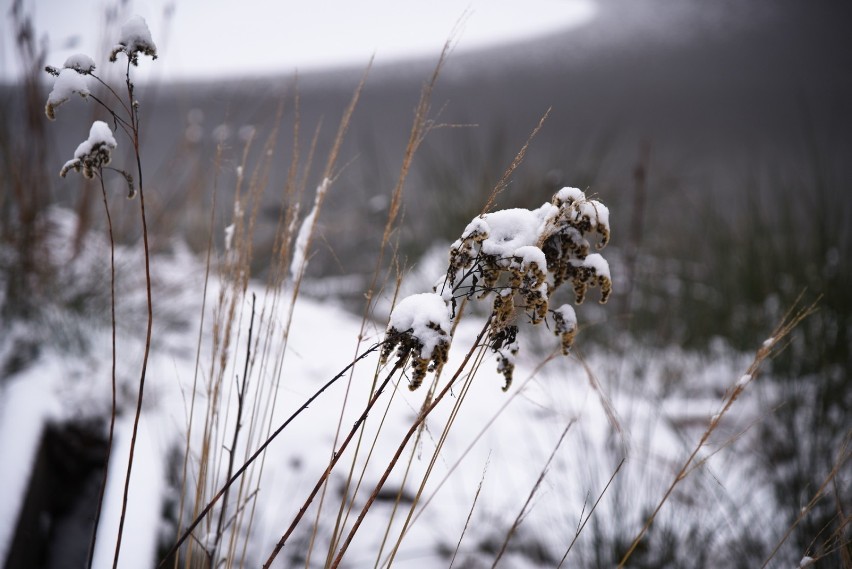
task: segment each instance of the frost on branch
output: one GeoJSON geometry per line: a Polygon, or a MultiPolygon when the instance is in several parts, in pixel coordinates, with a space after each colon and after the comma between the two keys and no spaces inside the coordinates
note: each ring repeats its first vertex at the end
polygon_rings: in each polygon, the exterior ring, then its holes
{"type": "Polygon", "coordinates": [[[47,102],[45,106],[45,114],[51,120],[55,120],[55,109],[62,104],[69,100],[74,93],[79,94],[83,99],[87,98],[90,93],[86,81],[85,75],[73,68],[66,67],[61,70],[57,70],[53,68],[47,68],[48,72],[57,76],[52,91],[49,93],[47,102]]]}
{"type": "Polygon", "coordinates": [[[107,124],[102,121],[95,121],[91,127],[88,139],[80,144],[75,151],[73,159],[65,163],[60,172],[60,177],[65,177],[70,170],[75,170],[82,173],[85,178],[92,178],[105,166],[111,161],[111,151],[116,148],[117,144],[112,132],[107,124]]]}
{"type": "Polygon", "coordinates": [[[439,371],[447,360],[450,341],[449,331],[451,326],[449,308],[442,297],[433,293],[423,293],[410,296],[398,303],[392,312],[386,336],[386,342],[382,350],[381,359],[384,364],[396,347],[399,361],[404,361],[409,355],[413,357],[412,378],[409,388],[413,391],[420,386],[428,371],[439,371]]]}
{"type": "Polygon", "coordinates": [[[110,54],[110,62],[116,62],[118,53],[124,53],[128,58],[131,64],[137,67],[139,54],[147,55],[155,59],[157,58],[157,50],[146,22],[142,17],[137,15],[129,19],[121,28],[120,37],[117,44],[112,50],[110,54]]]}

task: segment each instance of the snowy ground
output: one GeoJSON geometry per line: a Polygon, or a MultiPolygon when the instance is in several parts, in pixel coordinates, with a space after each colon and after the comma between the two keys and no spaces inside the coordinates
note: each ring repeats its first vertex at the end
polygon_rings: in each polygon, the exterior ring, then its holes
{"type": "MultiPolygon", "coordinates": [[[[539,543],[557,562],[621,459],[628,460],[593,516],[609,529],[631,534],[639,529],[641,508],[656,503],[719,405],[724,390],[739,379],[751,358],[720,348],[706,357],[675,350],[651,353],[635,345],[615,353],[585,352],[581,332],[574,357],[557,356],[540,365],[559,342],[549,333],[530,339],[519,358],[513,387],[506,394],[493,356],[487,354],[463,402],[420,501],[422,510],[402,544],[395,563],[405,567],[445,566],[461,535],[480,481],[483,485],[458,555],[490,563],[537,480],[563,429],[569,429],[504,558],[507,567],[534,567],[540,562],[521,546],[539,543]]],[[[201,261],[180,248],[154,259],[156,327],[130,498],[122,567],[152,568],[157,540],[174,531],[158,521],[163,500],[173,494],[165,480],[169,452],[183,445],[193,382],[205,268],[201,261]]],[[[91,350],[81,353],[45,347],[38,358],[4,384],[0,393],[0,521],[0,559],[5,556],[40,435],[46,421],[60,422],[82,416],[103,416],[109,407],[110,342],[108,324],[88,329],[91,350]]],[[[264,560],[329,461],[347,386],[345,377],[293,422],[268,449],[250,539],[253,564],[264,560]]],[[[249,377],[265,402],[276,376],[281,379],[272,424],[277,426],[321,385],[346,366],[357,351],[381,338],[384,323],[368,322],[359,348],[360,318],[337,307],[332,299],[298,298],[280,374],[271,366],[257,366],[249,377]]],[[[750,465],[742,459],[751,443],[748,436],[716,455],[684,484],[659,522],[692,516],[713,529],[721,551],[747,518],[772,519],[768,490],[750,479],[750,465]],[[690,504],[716,504],[719,509],[697,514],[690,504]]],[[[109,567],[116,528],[145,322],[133,313],[143,300],[138,283],[119,289],[119,381],[124,393],[95,565],[109,567]]],[[[284,289],[275,305],[262,284],[253,282],[236,304],[241,331],[230,348],[217,441],[228,444],[236,410],[235,379],[242,375],[253,293],[257,298],[255,338],[265,336],[254,351],[281,355],[283,326],[287,319],[290,291],[284,289]],[[262,310],[269,328],[258,325],[262,310]]],[[[366,469],[350,525],[422,403],[431,375],[420,390],[412,393],[404,385],[387,391],[369,417],[363,446],[357,460],[360,469],[379,425],[383,425],[366,469]]],[[[462,393],[461,384],[432,414],[415,453],[405,492],[415,494],[452,409],[462,393]]],[[[346,557],[352,567],[374,562],[393,505],[382,500],[373,507],[346,557]]],[[[342,425],[345,434],[364,407],[378,359],[370,356],[356,368],[342,425]]],[[[323,542],[333,522],[352,453],[351,448],[335,470],[323,515],[317,557],[324,557],[323,542]]],[[[209,377],[214,312],[223,284],[214,275],[208,291],[199,376],[202,386],[209,377]]],[[[754,393],[746,393],[710,451],[765,412],[754,393]]],[[[471,316],[460,324],[441,385],[458,365],[483,323],[471,316]]],[[[137,280],[138,253],[119,250],[119,281],[137,280]]],[[[289,555],[305,552],[298,531],[277,561],[283,568],[289,555]]],[[[398,491],[405,468],[403,459],[389,479],[385,490],[398,491]]],[[[581,537],[571,556],[578,563],[590,554],[581,537]]],[[[95,259],[109,250],[93,237],[88,253],[95,259]]],[[[408,509],[402,506],[390,535],[392,544],[408,509]]],[[[55,212],[58,227],[73,228],[67,213],[55,212]]],[[[312,508],[301,525],[307,532],[317,513],[312,508]]],[[[196,406],[202,408],[210,394],[200,388],[196,406]]],[[[195,440],[202,429],[196,415],[195,440]]],[[[407,287],[417,287],[417,271],[407,287]]],[[[198,466],[197,449],[189,465],[198,466]]]]}

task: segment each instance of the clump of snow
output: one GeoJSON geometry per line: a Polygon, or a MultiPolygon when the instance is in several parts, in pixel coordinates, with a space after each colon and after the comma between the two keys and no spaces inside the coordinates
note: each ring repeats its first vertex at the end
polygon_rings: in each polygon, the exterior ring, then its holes
{"type": "Polygon", "coordinates": [[[66,59],[65,63],[63,64],[63,68],[75,70],[77,73],[86,75],[92,73],[96,67],[94,60],[89,56],[85,54],[75,54],[66,59]]]}
{"type": "Polygon", "coordinates": [[[745,374],[740,377],[736,384],[736,387],[741,388],[743,388],[749,384],[753,378],[753,376],[749,374],[745,374]]]}
{"type": "Polygon", "coordinates": [[[290,274],[293,281],[297,281],[304,273],[307,267],[307,251],[310,239],[314,229],[317,215],[326,194],[331,184],[331,179],[325,178],[317,188],[313,207],[303,221],[298,234],[294,248],[290,268],[290,274]]]}
{"type": "Polygon", "coordinates": [[[540,248],[531,245],[520,247],[514,251],[513,257],[520,260],[522,267],[529,267],[534,264],[542,269],[546,268],[546,257],[540,248]]]}
{"type": "Polygon", "coordinates": [[[599,277],[604,277],[608,280],[611,280],[609,265],[605,258],[599,254],[594,253],[588,255],[583,262],[583,266],[593,271],[599,277]]]}
{"type": "Polygon", "coordinates": [[[118,53],[125,53],[131,64],[138,65],[138,54],[150,55],[153,59],[157,59],[157,49],[145,20],[140,16],[137,15],[132,17],[121,27],[120,36],[117,44],[113,49],[110,55],[110,61],[115,62],[117,58],[118,53]]]}
{"type": "Polygon", "coordinates": [[[431,357],[436,347],[447,338],[447,332],[450,328],[450,319],[446,304],[440,296],[434,293],[420,293],[405,298],[396,306],[391,315],[389,327],[401,331],[411,330],[413,335],[419,339],[423,345],[422,351],[424,356],[431,357]]]}
{"type": "Polygon", "coordinates": [[[535,210],[530,210],[518,208],[498,211],[484,215],[482,219],[477,222],[477,226],[483,224],[487,230],[488,237],[483,241],[481,247],[483,253],[500,258],[509,258],[515,255],[515,251],[519,248],[536,245],[546,224],[554,217],[558,209],[550,204],[545,204],[535,210]]]}
{"type": "Polygon", "coordinates": [[[85,178],[93,178],[103,166],[109,164],[111,157],[111,151],[117,147],[117,143],[109,126],[104,121],[94,121],[90,129],[89,136],[87,140],[78,145],[72,160],[67,161],[60,171],[60,176],[64,178],[71,169],[82,172],[85,178]]]}
{"type": "Polygon", "coordinates": [[[585,196],[584,192],[577,188],[571,187],[562,187],[554,196],[554,201],[555,205],[560,206],[566,203],[580,202],[585,200],[585,196]]]}
{"type": "Polygon", "coordinates": [[[83,99],[87,98],[90,93],[87,84],[85,76],[79,73],[74,69],[70,68],[65,68],[60,70],[55,82],[53,88],[49,94],[45,109],[46,116],[51,120],[55,120],[55,109],[62,104],[69,100],[73,94],[79,94],[83,99]]]}
{"type": "Polygon", "coordinates": [[[803,569],[811,566],[816,563],[816,559],[812,557],[808,556],[804,556],[799,563],[798,569],[803,569]]]}
{"type": "Polygon", "coordinates": [[[407,297],[398,303],[391,314],[386,337],[386,343],[382,351],[382,360],[386,361],[396,346],[401,360],[411,354],[414,359],[411,389],[417,389],[428,371],[437,371],[447,361],[450,342],[451,321],[449,308],[443,298],[438,293],[421,293],[407,297]]]}

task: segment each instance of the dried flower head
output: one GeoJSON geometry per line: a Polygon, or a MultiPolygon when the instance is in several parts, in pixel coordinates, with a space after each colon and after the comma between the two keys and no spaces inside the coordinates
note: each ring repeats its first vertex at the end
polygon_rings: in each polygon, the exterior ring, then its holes
{"type": "Polygon", "coordinates": [[[78,74],[89,75],[95,70],[96,66],[93,59],[87,55],[83,54],[75,54],[68,58],[63,65],[63,68],[75,70],[78,74]]]}
{"type": "Polygon", "coordinates": [[[407,297],[397,304],[392,313],[381,355],[381,362],[385,364],[396,347],[399,363],[412,356],[412,379],[409,387],[412,391],[419,387],[428,372],[438,372],[448,359],[450,340],[450,318],[448,306],[440,295],[432,293],[423,293],[407,297]]]}
{"type": "Polygon", "coordinates": [[[137,15],[129,19],[121,28],[120,37],[117,44],[112,50],[110,54],[110,62],[116,62],[118,53],[123,53],[128,57],[129,61],[132,65],[137,66],[139,54],[147,55],[155,59],[157,58],[157,50],[146,22],[142,17],[137,15]]]}
{"type": "Polygon", "coordinates": [[[82,98],[86,99],[90,93],[86,81],[85,75],[72,68],[64,68],[61,70],[47,66],[46,70],[51,74],[56,76],[56,80],[52,89],[48,96],[47,102],[45,106],[45,113],[49,120],[55,120],[55,109],[70,99],[73,94],[79,94],[82,98]]]}
{"type": "Polygon", "coordinates": [[[506,377],[508,389],[514,367],[514,355],[518,352],[516,319],[522,313],[532,325],[542,323],[550,313],[554,322],[554,331],[561,339],[563,353],[568,353],[577,331],[576,315],[569,304],[554,310],[548,309],[553,296],[564,282],[571,284],[577,305],[582,303],[589,288],[600,287],[600,302],[605,304],[613,288],[608,263],[600,254],[590,252],[590,239],[596,242],[596,249],[604,248],[610,239],[609,211],[600,201],[587,199],[582,190],[567,187],[558,191],[551,201],[534,210],[518,209],[503,210],[481,215],[470,222],[458,240],[450,248],[449,265],[445,278],[434,288],[452,303],[459,296],[482,299],[494,295],[492,307],[492,349],[498,356],[498,370],[506,377]],[[506,337],[511,331],[511,341],[506,337]]]}
{"type": "MultiPolygon", "coordinates": [[[[108,125],[102,121],[95,121],[91,127],[88,139],[80,144],[75,151],[73,159],[65,163],[60,172],[60,177],[65,177],[70,170],[75,170],[82,173],[85,178],[93,178],[99,171],[111,161],[111,151],[117,147],[116,141],[108,125]]],[[[132,179],[127,181],[131,186],[131,193],[133,193],[132,186],[132,179]]]]}

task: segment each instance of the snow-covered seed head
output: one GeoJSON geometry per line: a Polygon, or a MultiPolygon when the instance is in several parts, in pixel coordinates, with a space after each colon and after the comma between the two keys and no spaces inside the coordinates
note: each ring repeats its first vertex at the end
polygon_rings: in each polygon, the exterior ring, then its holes
{"type": "Polygon", "coordinates": [[[574,309],[570,304],[565,304],[551,312],[554,322],[554,334],[561,337],[561,346],[563,355],[568,355],[575,339],[577,328],[577,323],[576,314],[574,309]]]}
{"type": "Polygon", "coordinates": [[[396,348],[399,364],[412,356],[412,378],[409,387],[412,391],[419,387],[428,372],[439,372],[448,359],[450,340],[450,319],[449,308],[442,297],[435,293],[423,293],[407,297],[397,304],[392,313],[381,354],[381,364],[385,363],[396,348]]]}
{"type": "Polygon", "coordinates": [[[45,107],[45,113],[48,119],[55,120],[55,116],[56,108],[66,102],[76,93],[86,100],[90,92],[87,85],[85,76],[72,68],[65,68],[58,70],[55,68],[49,67],[45,69],[51,74],[55,75],[56,79],[53,88],[49,94],[45,107]]]}
{"type": "MultiPolygon", "coordinates": [[[[608,262],[600,254],[591,252],[590,240],[596,241],[596,249],[602,249],[610,240],[609,211],[600,201],[589,199],[580,189],[567,187],[558,191],[549,202],[533,210],[518,208],[487,213],[474,218],[450,247],[448,272],[433,289],[434,296],[453,307],[458,298],[484,299],[494,295],[491,307],[491,339],[488,345],[498,358],[498,370],[506,379],[506,390],[511,383],[518,346],[515,338],[519,311],[532,325],[541,324],[551,313],[556,336],[560,337],[563,354],[569,353],[578,329],[574,308],[567,304],[553,311],[549,308],[561,285],[568,283],[575,296],[575,304],[582,303],[589,288],[600,287],[600,303],[605,303],[613,290],[608,262]]],[[[423,346],[421,336],[407,326],[393,325],[389,330],[383,356],[385,360],[398,345],[400,357],[414,356],[412,387],[418,385],[428,369],[441,365],[432,350],[423,346]]],[[[448,323],[435,328],[444,331],[450,329],[448,323]]]]}
{"type": "Polygon", "coordinates": [[[147,55],[155,59],[157,58],[157,49],[154,43],[149,29],[145,20],[139,16],[134,16],[122,26],[119,39],[117,44],[112,50],[109,58],[111,62],[116,62],[118,53],[124,53],[128,58],[132,65],[137,66],[139,54],[147,55]]]}
{"type": "Polygon", "coordinates": [[[63,65],[63,68],[75,70],[78,74],[89,75],[95,70],[96,66],[93,59],[87,55],[83,54],[75,54],[68,58],[63,65]]]}
{"type": "MultiPolygon", "coordinates": [[[[111,151],[117,147],[116,141],[108,125],[102,121],[95,121],[91,127],[88,139],[80,144],[75,151],[74,158],[66,162],[60,172],[60,177],[65,177],[69,171],[75,170],[87,178],[92,178],[99,173],[104,166],[108,165],[111,159],[111,151]]],[[[131,193],[133,193],[132,178],[128,180],[131,187],[131,193]]]]}

